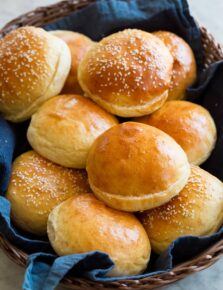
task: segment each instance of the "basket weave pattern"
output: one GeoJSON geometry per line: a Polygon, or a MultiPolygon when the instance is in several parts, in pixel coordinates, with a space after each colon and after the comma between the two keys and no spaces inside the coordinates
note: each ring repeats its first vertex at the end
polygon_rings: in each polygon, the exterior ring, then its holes
{"type": "MultiPolygon", "coordinates": [[[[124,280],[113,282],[100,283],[81,278],[66,277],[61,282],[69,288],[74,289],[112,289],[127,290],[136,289],[141,290],[158,288],[174,282],[181,279],[190,274],[201,271],[215,263],[223,254],[223,240],[215,244],[204,252],[189,261],[179,265],[172,269],[172,271],[137,280],[124,280]]],[[[66,0],[50,6],[37,8],[37,9],[28,13],[24,14],[8,23],[4,28],[0,30],[0,38],[11,31],[19,27],[27,25],[42,26],[59,19],[85,7],[96,0],[66,0]]],[[[204,68],[208,67],[212,63],[223,59],[223,47],[215,41],[213,37],[204,27],[200,27],[202,38],[202,42],[204,54],[204,68]]],[[[28,255],[16,247],[0,235],[0,246],[13,261],[19,265],[25,267],[28,255]]]]}

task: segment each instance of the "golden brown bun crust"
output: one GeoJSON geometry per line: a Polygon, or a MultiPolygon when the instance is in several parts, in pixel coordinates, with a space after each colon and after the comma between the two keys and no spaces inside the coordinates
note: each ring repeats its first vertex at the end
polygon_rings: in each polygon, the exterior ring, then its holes
{"type": "Polygon", "coordinates": [[[2,39],[0,41],[0,110],[6,119],[16,122],[19,122],[29,118],[37,109],[42,103],[51,97],[57,95],[61,90],[64,84],[70,69],[71,61],[71,57],[69,49],[65,42],[43,30],[44,29],[33,27],[23,27],[11,32],[2,39]]]}
{"type": "Polygon", "coordinates": [[[76,32],[61,30],[57,30],[55,31],[51,31],[52,34],[64,40],[70,49],[71,53],[71,69],[65,84],[61,93],[64,94],[78,94],[82,93],[82,90],[80,86],[77,78],[77,74],[78,66],[83,57],[86,53],[94,44],[94,42],[89,38],[82,34],[76,32]]]}
{"type": "Polygon", "coordinates": [[[132,214],[126,213],[109,208],[105,204],[98,200],[91,194],[83,194],[69,199],[58,206],[52,211],[49,217],[47,231],[52,246],[58,255],[65,255],[99,250],[108,254],[114,262],[115,266],[108,276],[136,275],[141,273],[146,267],[150,257],[150,245],[149,240],[143,227],[139,221],[132,214]]]}
{"type": "Polygon", "coordinates": [[[192,50],[188,44],[181,38],[175,34],[167,31],[160,31],[152,33],[162,40],[169,50],[172,56],[174,61],[173,66],[173,71],[170,89],[169,91],[168,100],[181,99],[185,97],[185,92],[187,87],[193,84],[196,79],[196,63],[194,55],[192,50]]]}
{"type": "Polygon", "coordinates": [[[13,165],[11,178],[7,192],[6,197],[11,203],[11,213],[13,222],[22,229],[28,232],[38,235],[46,235],[47,222],[48,216],[52,209],[63,201],[73,196],[90,190],[89,183],[88,185],[86,170],[68,169],[55,164],[43,158],[32,150],[21,155],[14,161],[13,165]]]}
{"type": "Polygon", "coordinates": [[[90,49],[81,62],[79,67],[78,74],[79,82],[84,92],[96,102],[110,112],[119,116],[126,117],[141,116],[152,112],[159,108],[163,104],[167,97],[172,73],[173,58],[162,41],[150,33],[135,29],[128,29],[123,31],[113,34],[103,39],[97,44],[90,49]]]}
{"type": "Polygon", "coordinates": [[[141,214],[141,219],[151,241],[152,248],[155,252],[160,253],[167,249],[171,242],[179,237],[188,235],[199,236],[204,236],[212,234],[219,228],[223,221],[223,186],[222,182],[212,175],[196,166],[191,166],[191,175],[187,184],[178,196],[174,197],[170,202],[158,208],[145,212],[141,214]]]}
{"type": "Polygon", "coordinates": [[[77,168],[85,168],[87,155],[90,148],[95,139],[106,130],[118,123],[117,119],[105,111],[90,100],[78,95],[60,95],[49,100],[33,115],[28,130],[27,136],[30,144],[38,153],[51,161],[66,167],[77,168]]]}
{"type": "Polygon", "coordinates": [[[189,176],[190,170],[186,155],[179,145],[173,139],[163,132],[153,127],[143,124],[131,122],[126,122],[112,128],[107,131],[97,138],[90,150],[87,161],[87,171],[91,188],[98,198],[102,200],[111,207],[127,211],[137,211],[144,210],[156,207],[168,201],[180,191],[186,183],[189,176]]]}
{"type": "Polygon", "coordinates": [[[183,148],[187,155],[188,159],[190,163],[195,165],[199,165],[205,161],[210,155],[215,146],[217,134],[215,125],[213,120],[210,114],[206,109],[199,105],[190,102],[184,101],[169,101],[164,104],[163,107],[158,110],[152,114],[148,116],[137,118],[134,120],[136,121],[156,127],[161,130],[168,134],[183,148]]]}

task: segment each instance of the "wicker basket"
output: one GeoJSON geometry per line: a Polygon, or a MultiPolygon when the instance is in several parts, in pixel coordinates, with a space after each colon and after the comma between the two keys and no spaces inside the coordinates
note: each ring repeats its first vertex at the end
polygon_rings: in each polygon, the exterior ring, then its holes
{"type": "MultiPolygon", "coordinates": [[[[153,289],[165,286],[183,278],[193,273],[198,272],[214,264],[223,254],[223,239],[196,257],[189,261],[181,264],[172,269],[172,271],[137,280],[124,280],[113,282],[99,283],[82,278],[66,277],[60,282],[65,286],[72,289],[112,289],[127,290],[136,289],[140,290],[147,289],[153,289]]],[[[25,25],[41,26],[61,18],[73,12],[81,9],[87,6],[96,0],[66,0],[50,6],[37,8],[37,9],[28,13],[24,14],[8,23],[0,32],[0,38],[12,30],[25,25]]],[[[203,49],[204,51],[204,69],[214,62],[223,59],[223,47],[215,41],[212,35],[208,33],[205,28],[201,27],[203,49]]],[[[2,237],[0,235],[0,246],[13,261],[19,265],[25,267],[28,255],[16,247],[11,243],[2,237]]]]}

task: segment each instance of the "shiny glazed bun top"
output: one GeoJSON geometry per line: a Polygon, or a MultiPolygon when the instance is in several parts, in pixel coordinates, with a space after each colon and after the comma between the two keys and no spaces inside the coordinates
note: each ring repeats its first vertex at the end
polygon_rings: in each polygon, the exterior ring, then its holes
{"type": "Polygon", "coordinates": [[[6,198],[10,200],[11,204],[11,213],[13,222],[22,229],[37,235],[45,235],[46,233],[47,222],[48,216],[52,209],[63,201],[73,196],[90,190],[85,170],[69,169],[55,164],[42,157],[34,151],[29,151],[16,158],[13,164],[11,177],[6,195],[6,198]]]}
{"type": "Polygon", "coordinates": [[[49,32],[65,41],[69,48],[71,52],[71,67],[70,72],[61,93],[65,94],[74,93],[78,93],[76,94],[82,93],[82,90],[78,82],[77,75],[78,66],[81,60],[86,53],[92,46],[94,43],[91,39],[84,35],[80,33],[70,31],[60,30],[57,30],[49,32]]]}
{"type": "Polygon", "coordinates": [[[168,135],[154,127],[143,124],[131,122],[126,122],[109,129],[97,138],[90,150],[87,161],[87,171],[91,188],[98,198],[102,200],[111,207],[127,211],[138,211],[156,207],[170,200],[173,196],[177,195],[186,183],[189,176],[190,169],[186,155],[179,145],[168,135]]]}
{"type": "Polygon", "coordinates": [[[173,69],[171,83],[168,96],[168,100],[181,99],[185,97],[185,92],[187,87],[191,85],[196,79],[196,63],[194,54],[190,46],[181,38],[175,34],[167,31],[160,31],[152,33],[162,40],[169,50],[174,60],[173,65],[173,69]]]}
{"type": "Polygon", "coordinates": [[[151,242],[152,248],[155,252],[160,253],[166,250],[171,243],[172,242],[179,237],[184,236],[207,236],[217,231],[223,221],[223,185],[221,181],[207,172],[196,166],[191,166],[191,174],[186,185],[179,194],[166,204],[158,208],[145,212],[141,214],[141,219],[151,242]]]}
{"type": "Polygon", "coordinates": [[[65,42],[43,30],[44,29],[33,27],[22,27],[11,32],[0,40],[0,110],[6,119],[16,122],[19,122],[28,119],[37,109],[42,103],[51,97],[57,95],[61,90],[63,86],[70,69],[71,57],[69,49],[65,42]]]}
{"type": "Polygon", "coordinates": [[[158,128],[168,134],[183,148],[187,155],[188,159],[191,164],[199,165],[203,163],[210,155],[215,145],[217,134],[215,124],[210,114],[206,109],[199,105],[186,101],[175,100],[166,102],[162,107],[151,115],[135,118],[135,121],[141,122],[158,128]]]}
{"type": "Polygon", "coordinates": [[[83,194],[69,199],[58,206],[52,211],[49,217],[47,230],[50,242],[56,253],[61,256],[65,255],[81,253],[93,251],[101,251],[108,254],[115,264],[114,268],[106,275],[113,276],[136,275],[142,273],[145,269],[149,260],[151,251],[148,237],[142,225],[134,215],[109,208],[102,202],[96,199],[93,194],[83,194]]]}
{"type": "Polygon", "coordinates": [[[167,98],[171,77],[173,60],[171,55],[162,41],[150,33],[135,29],[126,29],[126,30],[116,33],[104,38],[90,49],[81,62],[78,71],[78,78],[81,86],[85,93],[108,111],[114,114],[124,117],[139,116],[148,114],[159,108],[167,98]]]}
{"type": "Polygon", "coordinates": [[[27,133],[27,137],[30,144],[38,153],[51,161],[66,167],[77,168],[85,168],[86,164],[87,155],[92,144],[97,137],[109,128],[118,124],[118,120],[89,99],[78,95],[61,95],[50,99],[45,103],[39,109],[32,117],[27,133]]]}

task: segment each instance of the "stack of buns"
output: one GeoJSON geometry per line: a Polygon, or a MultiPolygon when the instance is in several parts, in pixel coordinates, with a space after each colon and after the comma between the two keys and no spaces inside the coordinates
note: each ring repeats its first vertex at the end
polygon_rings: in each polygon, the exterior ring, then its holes
{"type": "Polygon", "coordinates": [[[127,29],[106,37],[97,43],[82,34],[69,31],[59,31],[47,32],[42,29],[33,27],[24,27],[11,32],[0,41],[0,111],[7,120],[18,122],[31,118],[27,133],[28,140],[33,150],[22,154],[14,160],[11,177],[6,196],[11,203],[11,216],[14,224],[24,231],[41,236],[47,235],[53,248],[58,255],[64,255],[94,251],[101,251],[108,254],[116,266],[106,275],[111,276],[138,275],[146,269],[150,259],[151,250],[159,254],[167,249],[172,242],[179,237],[187,235],[205,236],[214,233],[223,224],[223,185],[220,180],[198,167],[209,157],[215,146],[217,135],[215,124],[209,112],[199,105],[181,99],[186,98],[186,88],[196,80],[196,61],[192,50],[184,40],[171,32],[161,31],[150,33],[136,29],[127,29]]]}

